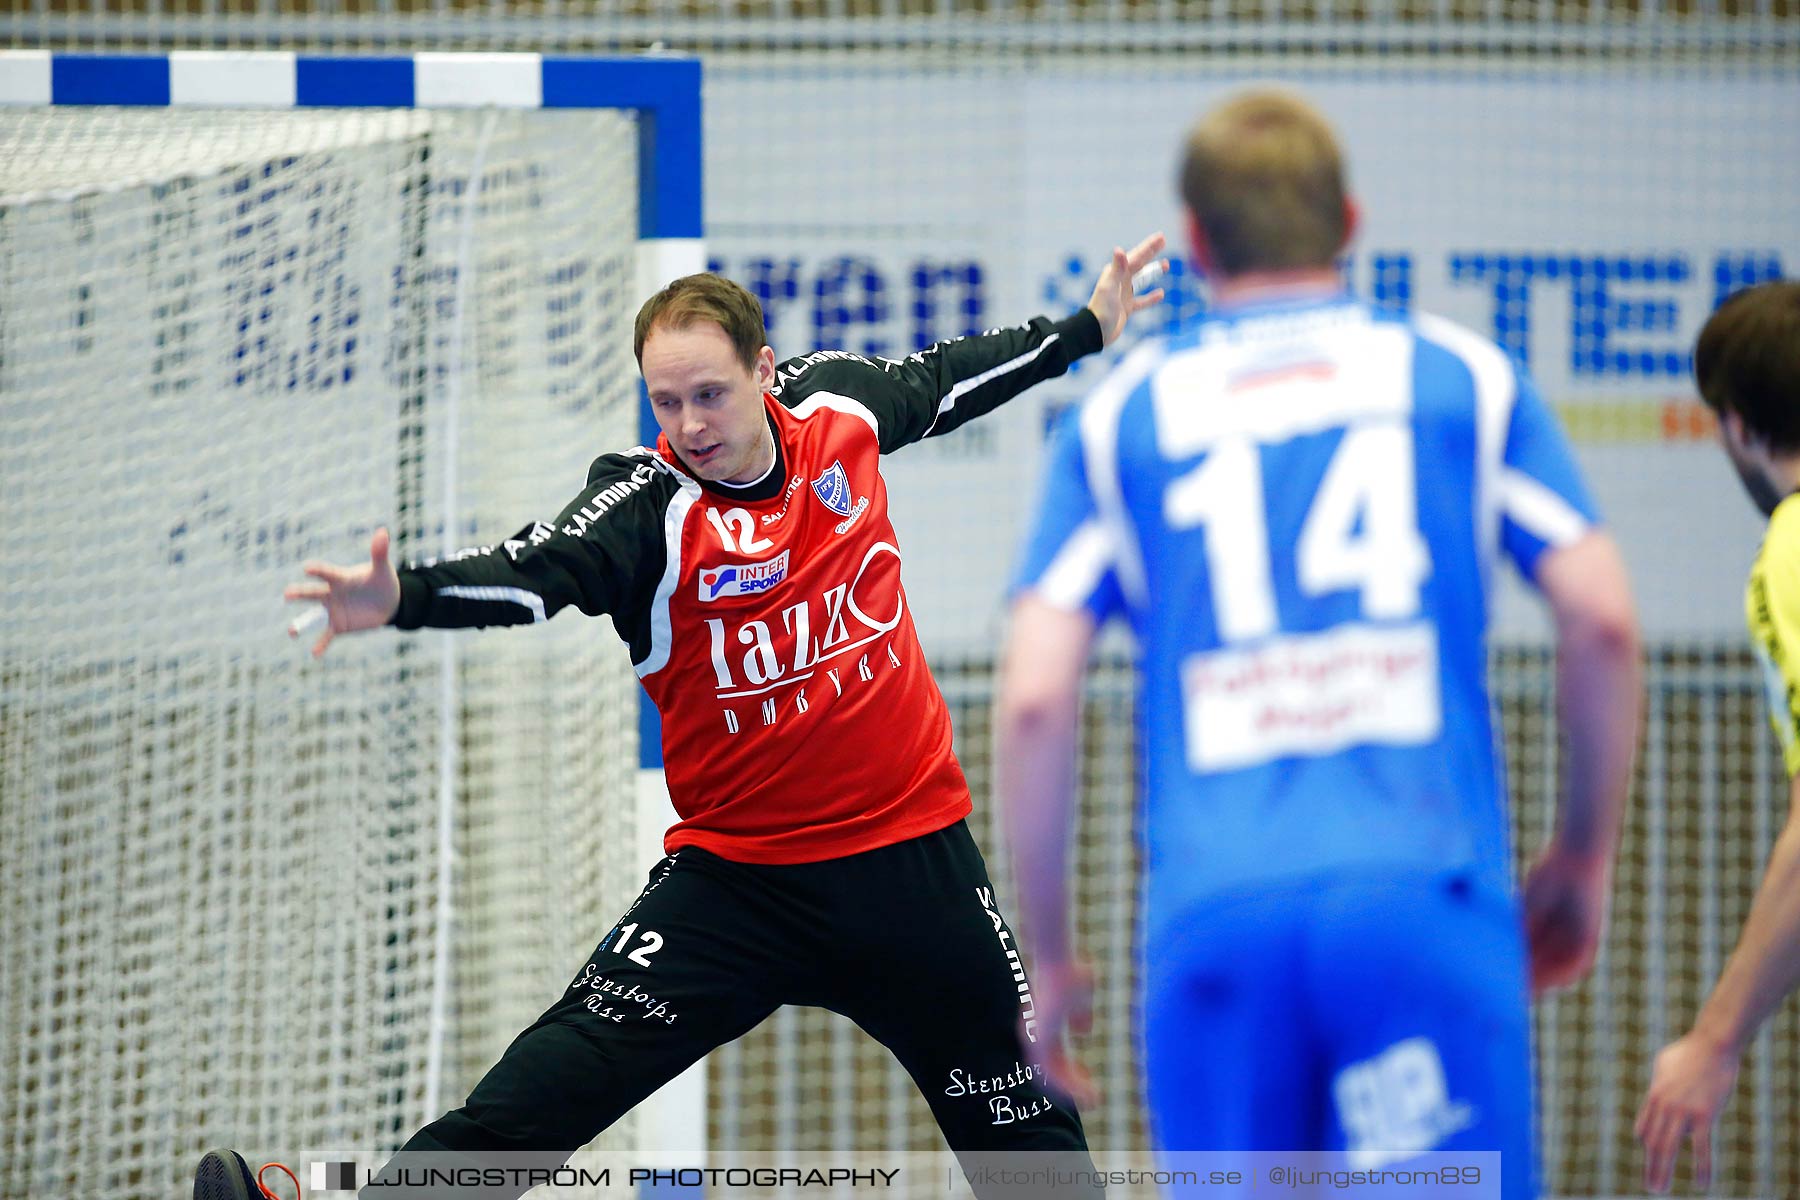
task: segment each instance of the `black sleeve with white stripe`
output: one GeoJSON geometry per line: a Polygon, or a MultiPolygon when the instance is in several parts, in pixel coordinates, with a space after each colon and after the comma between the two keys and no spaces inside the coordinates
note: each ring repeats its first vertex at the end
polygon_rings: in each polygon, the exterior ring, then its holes
{"type": "Polygon", "coordinates": [[[811,395],[833,392],[859,401],[875,415],[883,454],[926,437],[941,435],[993,409],[1037,383],[1062,375],[1073,361],[1102,349],[1100,325],[1092,312],[1085,308],[1058,323],[1039,316],[1025,324],[940,342],[899,360],[874,360],[842,352],[824,351],[782,363],[774,392],[784,405],[794,407],[811,395]]]}
{"type": "Polygon", "coordinates": [[[622,637],[630,643],[644,621],[667,555],[662,516],[679,484],[651,458],[613,453],[597,459],[590,469],[587,488],[551,523],[535,522],[499,545],[464,550],[443,560],[428,560],[400,568],[401,602],[391,623],[402,629],[483,627],[543,622],[571,604],[589,616],[611,614],[622,637]]]}

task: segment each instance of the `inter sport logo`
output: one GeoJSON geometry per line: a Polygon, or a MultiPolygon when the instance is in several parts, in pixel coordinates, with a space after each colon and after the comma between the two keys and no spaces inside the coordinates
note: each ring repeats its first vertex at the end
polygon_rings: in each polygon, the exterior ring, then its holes
{"type": "Polygon", "coordinates": [[[764,563],[744,563],[702,569],[699,573],[699,598],[702,603],[724,598],[754,595],[769,591],[787,578],[790,551],[783,551],[780,555],[764,563]]]}

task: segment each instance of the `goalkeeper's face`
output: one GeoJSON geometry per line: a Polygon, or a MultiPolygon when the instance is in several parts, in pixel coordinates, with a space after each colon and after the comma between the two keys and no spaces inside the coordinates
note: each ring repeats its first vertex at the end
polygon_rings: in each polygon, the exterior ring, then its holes
{"type": "Polygon", "coordinates": [[[679,330],[656,326],[645,339],[641,355],[642,372],[656,421],[680,460],[700,479],[743,483],[755,481],[773,465],[774,446],[764,408],[763,394],[774,382],[774,352],[765,345],[747,368],[730,338],[716,322],[701,320],[679,330]]]}

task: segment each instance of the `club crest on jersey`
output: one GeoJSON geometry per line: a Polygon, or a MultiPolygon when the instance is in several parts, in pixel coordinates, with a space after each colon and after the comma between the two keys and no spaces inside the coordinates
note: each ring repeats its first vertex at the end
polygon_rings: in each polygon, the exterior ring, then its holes
{"type": "Polygon", "coordinates": [[[846,519],[835,526],[835,532],[841,534],[847,531],[867,508],[869,502],[867,497],[852,499],[852,490],[847,473],[839,460],[834,460],[831,466],[811,483],[814,493],[829,510],[846,519]]]}
{"type": "Polygon", "coordinates": [[[849,517],[851,512],[851,490],[847,474],[840,461],[835,461],[823,474],[812,482],[813,491],[827,508],[841,517],[849,517]]]}
{"type": "Polygon", "coordinates": [[[787,578],[790,552],[785,550],[779,555],[764,563],[744,563],[702,568],[698,576],[699,601],[705,603],[719,599],[761,594],[774,588],[787,578]]]}

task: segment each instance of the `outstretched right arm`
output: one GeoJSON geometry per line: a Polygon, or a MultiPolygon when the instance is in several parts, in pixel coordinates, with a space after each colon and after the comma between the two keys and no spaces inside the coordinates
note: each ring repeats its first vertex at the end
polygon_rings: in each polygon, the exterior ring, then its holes
{"type": "MultiPolygon", "coordinates": [[[[372,537],[369,564],[356,568],[310,560],[303,564],[303,571],[320,583],[288,585],[282,596],[287,601],[316,601],[321,605],[327,627],[311,649],[315,658],[322,656],[335,636],[388,625],[400,602],[400,581],[389,559],[389,534],[385,527],[377,529],[372,537]]],[[[289,625],[289,637],[298,637],[318,623],[302,616],[289,625]]]]}
{"type": "Polygon", "coordinates": [[[676,486],[674,479],[645,456],[606,455],[594,463],[585,490],[552,522],[534,522],[498,545],[467,549],[441,560],[428,560],[396,570],[389,562],[386,530],[376,532],[368,564],[353,568],[309,561],[304,570],[320,583],[290,586],[283,595],[290,600],[313,600],[323,604],[329,625],[312,650],[321,656],[336,635],[391,624],[402,629],[480,627],[540,622],[571,604],[590,616],[626,609],[644,581],[660,577],[664,547],[661,494],[676,486]]]}
{"type": "Polygon", "coordinates": [[[1558,726],[1567,739],[1555,829],[1526,876],[1521,894],[1533,993],[1577,984],[1591,968],[1603,934],[1614,857],[1629,792],[1642,700],[1641,641],[1629,579],[1617,543],[1601,525],[1572,448],[1555,415],[1526,376],[1496,352],[1486,352],[1491,381],[1503,370],[1512,374],[1513,400],[1500,461],[1488,478],[1502,547],[1547,602],[1556,629],[1558,726]]]}

